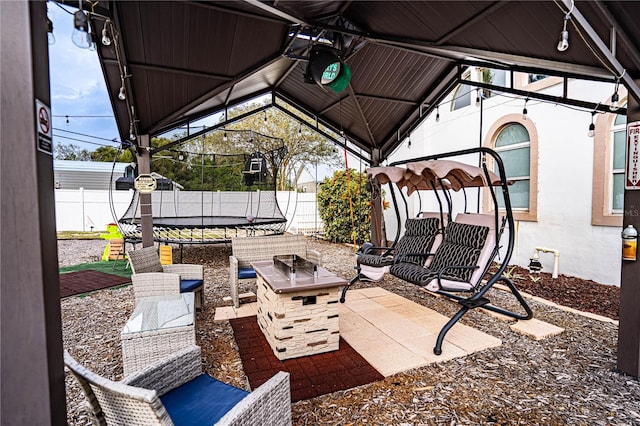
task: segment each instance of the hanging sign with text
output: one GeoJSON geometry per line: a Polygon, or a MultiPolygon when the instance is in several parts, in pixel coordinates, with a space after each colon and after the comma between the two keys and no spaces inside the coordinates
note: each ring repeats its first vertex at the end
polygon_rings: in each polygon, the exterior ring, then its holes
{"type": "Polygon", "coordinates": [[[156,180],[152,175],[148,174],[142,174],[135,178],[134,183],[134,187],[138,190],[140,194],[149,194],[157,188],[157,184],[156,180]]]}
{"type": "Polygon", "coordinates": [[[38,150],[49,155],[53,155],[52,132],[52,125],[50,108],[37,98],[35,101],[36,113],[37,146],[38,150]]]}
{"type": "Polygon", "coordinates": [[[640,189],[640,121],[627,124],[627,136],[626,157],[625,180],[625,189],[630,190],[636,190],[640,189]]]}

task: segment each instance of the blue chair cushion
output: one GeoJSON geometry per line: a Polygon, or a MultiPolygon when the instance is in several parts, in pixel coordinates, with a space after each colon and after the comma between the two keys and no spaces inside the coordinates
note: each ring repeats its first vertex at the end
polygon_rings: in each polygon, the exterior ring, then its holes
{"type": "Polygon", "coordinates": [[[160,398],[171,419],[176,426],[189,426],[212,425],[217,422],[242,399],[250,393],[219,381],[203,373],[202,375],[169,392],[160,398]]]}
{"type": "Polygon", "coordinates": [[[238,271],[238,279],[247,279],[256,278],[256,272],[252,269],[254,268],[247,267],[243,267],[245,268],[239,268],[238,271]]]}
{"type": "Polygon", "coordinates": [[[185,280],[181,280],[180,287],[180,291],[183,292],[189,292],[193,291],[197,288],[203,284],[203,280],[193,280],[183,279],[185,280]]]}

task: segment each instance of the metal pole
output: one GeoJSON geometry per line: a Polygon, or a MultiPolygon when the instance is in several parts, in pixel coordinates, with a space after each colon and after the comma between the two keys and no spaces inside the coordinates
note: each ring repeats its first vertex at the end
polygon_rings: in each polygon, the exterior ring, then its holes
{"type": "MultiPolygon", "coordinates": [[[[483,139],[483,100],[484,96],[479,92],[478,93],[480,103],[480,107],[479,130],[479,139],[478,145],[481,149],[483,145],[482,141],[483,139]]],[[[481,205],[481,189],[479,186],[477,189],[477,213],[480,213],[481,205]]],[[[482,168],[482,155],[480,155],[478,161],[479,161],[478,166],[482,168]]]]}
{"type": "Polygon", "coordinates": [[[317,234],[318,232],[317,220],[318,212],[318,163],[316,159],[315,168],[315,201],[314,228],[314,233],[317,234]]]}

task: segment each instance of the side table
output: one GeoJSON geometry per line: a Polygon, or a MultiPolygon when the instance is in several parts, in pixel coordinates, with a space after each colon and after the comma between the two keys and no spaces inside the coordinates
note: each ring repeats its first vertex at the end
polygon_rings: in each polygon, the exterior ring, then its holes
{"type": "Polygon", "coordinates": [[[137,304],[133,313],[125,325],[121,333],[123,368],[125,377],[170,354],[195,344],[195,330],[194,293],[189,292],[180,294],[143,298],[137,304]]]}

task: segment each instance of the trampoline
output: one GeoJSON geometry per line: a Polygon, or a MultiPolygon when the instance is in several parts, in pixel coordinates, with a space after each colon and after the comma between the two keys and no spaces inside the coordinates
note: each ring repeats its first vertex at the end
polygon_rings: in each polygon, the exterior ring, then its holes
{"type": "MultiPolygon", "coordinates": [[[[156,190],[151,193],[151,199],[153,223],[153,234],[155,242],[182,244],[205,244],[230,242],[231,237],[259,235],[280,234],[285,232],[287,221],[278,204],[275,186],[277,171],[286,149],[283,145],[273,150],[241,154],[201,154],[189,165],[201,167],[201,190],[189,190],[174,189],[166,190],[156,190]],[[219,187],[214,182],[223,180],[232,185],[232,190],[211,190],[219,187]]],[[[119,227],[126,239],[132,242],[141,240],[140,193],[136,190],[126,211],[118,220],[119,227]]],[[[251,132],[251,138],[257,137],[258,132],[251,132]]],[[[182,149],[179,153],[181,158],[186,152],[182,149]]]]}
{"type": "MultiPolygon", "coordinates": [[[[179,244],[216,243],[229,242],[231,237],[240,236],[279,234],[284,232],[287,220],[278,205],[275,191],[254,191],[250,192],[234,191],[175,191],[153,191],[152,196],[152,208],[154,240],[158,242],[179,244]]],[[[125,237],[140,238],[140,224],[139,193],[136,191],[128,209],[120,219],[119,223],[125,237]]]]}

